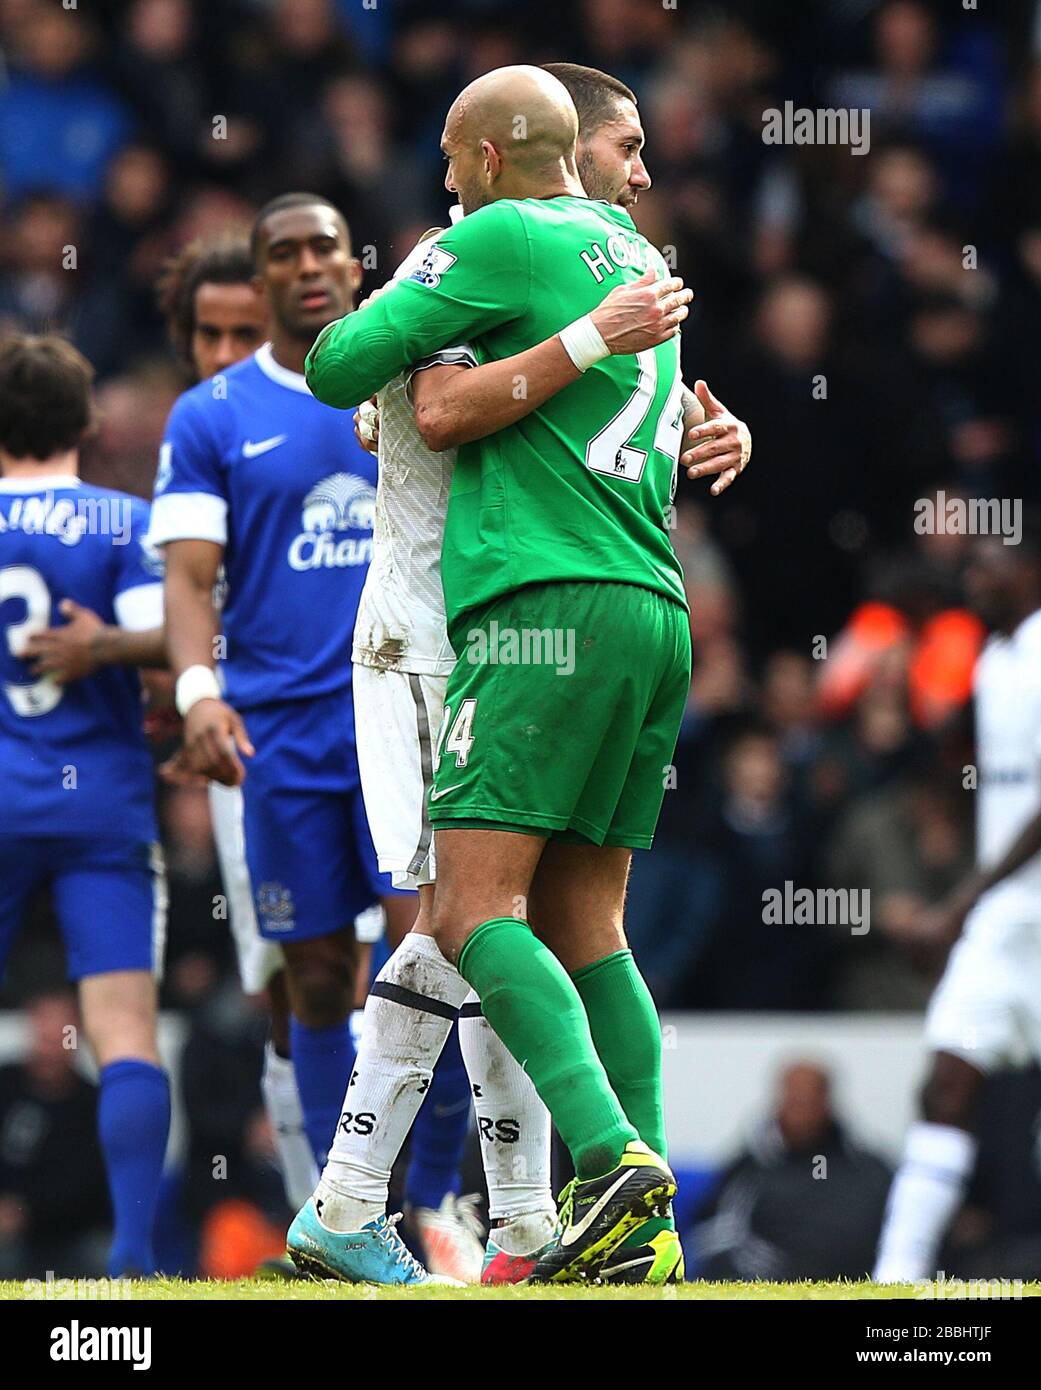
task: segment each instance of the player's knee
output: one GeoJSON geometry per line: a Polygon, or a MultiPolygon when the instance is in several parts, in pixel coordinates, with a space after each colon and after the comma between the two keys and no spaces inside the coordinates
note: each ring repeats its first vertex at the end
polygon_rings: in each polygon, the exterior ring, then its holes
{"type": "Polygon", "coordinates": [[[123,1011],[98,1022],[88,1030],[88,1040],[99,1068],[103,1068],[116,1061],[125,1060],[135,1060],[160,1065],[153,1020],[148,1016],[123,1011]]]}
{"type": "Polygon", "coordinates": [[[457,965],[458,957],[465,939],[465,935],[460,936],[458,929],[458,920],[446,915],[439,915],[435,909],[431,919],[432,934],[443,956],[453,965],[457,965]]]}
{"type": "Polygon", "coordinates": [[[968,1130],[972,1127],[976,1089],[968,1077],[961,1077],[935,1070],[926,1081],[921,1094],[921,1110],[923,1118],[929,1123],[968,1130]]]}
{"type": "Polygon", "coordinates": [[[290,963],[292,1011],[299,1021],[312,1028],[332,1027],[342,1022],[350,1012],[354,1002],[355,964],[353,956],[327,957],[298,961],[290,963]]]}
{"type": "Polygon", "coordinates": [[[268,989],[271,1041],[277,1053],[284,1057],[289,1055],[290,1041],[289,1025],[290,1011],[288,996],[283,972],[279,972],[271,981],[268,989]]]}
{"type": "Polygon", "coordinates": [[[467,912],[464,905],[459,903],[451,894],[436,897],[431,911],[430,922],[433,936],[441,952],[450,963],[457,965],[459,955],[469,935],[482,919],[479,913],[467,912]]]}

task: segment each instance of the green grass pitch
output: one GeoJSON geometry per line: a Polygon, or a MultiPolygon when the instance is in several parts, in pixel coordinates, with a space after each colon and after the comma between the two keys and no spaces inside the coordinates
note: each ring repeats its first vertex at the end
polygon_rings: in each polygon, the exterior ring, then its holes
{"type": "MultiPolygon", "coordinates": [[[[884,1300],[916,1297],[918,1290],[912,1285],[879,1286],[869,1282],[791,1283],[711,1283],[699,1281],[664,1288],[544,1287],[539,1288],[513,1287],[452,1289],[426,1288],[396,1290],[365,1285],[253,1279],[221,1281],[159,1279],[132,1283],[129,1301],[400,1301],[442,1299],[470,1301],[685,1301],[884,1300]]],[[[19,1281],[0,1282],[0,1300],[20,1300],[41,1294],[19,1281]]],[[[1023,1285],[1023,1296],[1041,1297],[1041,1282],[1023,1285]]],[[[90,1297],[68,1289],[67,1298],[90,1297]]]]}

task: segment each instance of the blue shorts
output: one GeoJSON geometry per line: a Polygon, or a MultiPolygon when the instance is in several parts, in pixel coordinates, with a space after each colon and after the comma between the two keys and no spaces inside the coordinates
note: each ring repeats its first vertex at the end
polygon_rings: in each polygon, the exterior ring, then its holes
{"type": "Polygon", "coordinates": [[[125,970],[160,971],[166,926],[166,888],[159,846],[106,837],[21,837],[0,835],[0,974],[3,970],[16,934],[23,923],[32,897],[42,888],[49,887],[65,946],[69,978],[75,981],[87,976],[125,970]]]}
{"type": "Polygon", "coordinates": [[[328,696],[244,710],[243,718],[256,753],[247,763],[243,787],[246,857],[252,883],[260,934],[267,939],[284,942],[328,935],[352,925],[357,915],[394,892],[389,874],[380,874],[363,803],[353,741],[353,709],[351,688],[328,696]]]}

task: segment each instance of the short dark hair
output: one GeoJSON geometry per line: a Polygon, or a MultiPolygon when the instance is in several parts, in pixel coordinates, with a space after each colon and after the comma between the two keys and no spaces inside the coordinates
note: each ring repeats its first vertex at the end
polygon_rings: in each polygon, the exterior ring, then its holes
{"type": "Polygon", "coordinates": [[[240,234],[229,233],[215,240],[196,239],[166,263],[157,285],[158,305],[166,320],[169,339],[182,367],[193,378],[195,374],[191,346],[196,324],[195,313],[195,294],[202,284],[250,285],[255,272],[246,233],[244,228],[240,234]]]}
{"type": "Polygon", "coordinates": [[[249,247],[252,261],[256,265],[258,258],[260,239],[264,224],[271,215],[285,209],[315,205],[328,208],[337,216],[350,235],[344,215],[329,199],[321,195],[307,192],[290,192],[275,197],[263,205],[257,214],[251,231],[249,247]]]}
{"type": "Polygon", "coordinates": [[[637,105],[637,98],[631,89],[618,79],[600,70],[578,64],[562,62],[543,64],[542,68],[560,81],[570,94],[578,114],[580,136],[592,133],[613,116],[619,100],[628,100],[637,105]]]}
{"type": "Polygon", "coordinates": [[[90,363],[66,340],[56,335],[13,334],[0,340],[0,447],[16,459],[32,457],[41,461],[77,446],[93,421],[92,384],[94,373],[90,363]]]}

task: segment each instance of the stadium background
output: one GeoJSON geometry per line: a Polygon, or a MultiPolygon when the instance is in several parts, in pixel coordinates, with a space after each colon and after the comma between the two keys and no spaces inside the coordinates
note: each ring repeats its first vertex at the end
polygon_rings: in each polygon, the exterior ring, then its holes
{"type": "MultiPolygon", "coordinates": [[[[191,238],[247,223],[262,200],[295,187],[325,194],[346,212],[369,289],[383,281],[423,228],[446,220],[438,139],[446,106],[468,79],[503,63],[568,59],[610,70],[638,93],[654,189],[640,197],[637,221],[697,292],[684,340],[685,379],[701,377],[754,431],[754,464],[723,500],[681,483],[676,542],[688,572],[696,671],[657,846],[635,866],[630,935],[665,1017],[673,1142],[688,1175],[683,1223],[700,1226],[701,1269],[720,1274],[827,1277],[864,1271],[921,1060],[918,1021],[939,963],[907,945],[908,927],[971,863],[972,799],[961,780],[972,753],[967,681],[981,633],[961,604],[967,538],[914,532],[914,501],[937,494],[1037,500],[1041,409],[1041,4],[1020,0],[976,8],[950,0],[808,0],[804,3],[593,0],[570,4],[383,0],[96,0],[0,0],[0,329],[64,329],[97,368],[99,425],[83,469],[90,479],[149,496],[163,420],[182,384],[154,300],[161,266],[191,238]],[[763,111],[786,103],[870,109],[870,150],[763,143],[763,111]],[[870,931],[764,923],[762,892],[785,883],[871,891],[870,931]],[[828,1184],[806,1180],[806,1155],[828,1156],[828,1184]]],[[[259,1095],[260,1015],[238,992],[229,937],[211,913],[218,884],[204,793],[165,789],[160,804],[172,895],[163,1025],[181,1099],[167,1205],[166,1265],[234,1275],[278,1237],[285,1215],[259,1095]],[[214,1181],[213,1155],[227,1155],[228,1178],[214,1181]]],[[[93,1138],[93,1092],[59,1038],[71,1015],[57,939],[44,902],[15,954],[0,1001],[0,1276],[94,1269],[107,1206],[93,1138]]],[[[1004,1274],[1041,1275],[1040,1076],[1032,1069],[989,1086],[978,1178],[946,1255],[948,1272],[1000,1249],[1004,1274]]]]}

